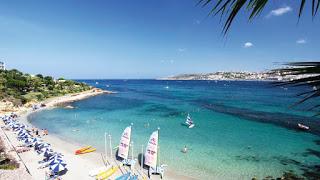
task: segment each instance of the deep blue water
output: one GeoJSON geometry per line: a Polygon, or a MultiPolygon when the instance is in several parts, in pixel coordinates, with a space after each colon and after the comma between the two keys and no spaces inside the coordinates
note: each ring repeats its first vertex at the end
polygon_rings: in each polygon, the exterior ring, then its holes
{"type": "Polygon", "coordinates": [[[124,128],[133,122],[134,155],[141,153],[141,146],[146,144],[150,134],[160,126],[160,156],[161,162],[168,164],[171,171],[200,179],[206,178],[227,179],[250,179],[254,176],[261,178],[269,175],[279,176],[285,171],[292,170],[298,174],[306,176],[308,172],[313,171],[315,166],[320,164],[320,119],[313,117],[314,112],[306,112],[302,110],[310,107],[312,102],[293,108],[288,107],[298,100],[295,96],[298,92],[308,90],[308,87],[292,88],[273,87],[269,82],[239,81],[171,81],[143,80],[78,80],[100,88],[118,92],[117,94],[97,96],[74,103],[75,109],[58,108],[41,112],[31,116],[31,121],[36,125],[45,128],[61,137],[84,144],[93,144],[103,153],[104,143],[103,136],[105,132],[112,133],[113,145],[116,146],[124,128]],[[182,125],[188,112],[196,123],[196,128],[190,129],[182,125]],[[299,121],[312,127],[310,132],[297,131],[296,126],[299,121]],[[191,150],[186,154],[179,152],[185,144],[191,150]],[[72,131],[76,129],[80,131],[72,131]]]}

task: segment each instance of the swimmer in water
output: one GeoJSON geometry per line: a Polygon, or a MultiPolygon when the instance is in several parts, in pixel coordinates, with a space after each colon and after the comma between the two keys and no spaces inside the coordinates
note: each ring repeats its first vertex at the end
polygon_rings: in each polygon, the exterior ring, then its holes
{"type": "Polygon", "coordinates": [[[188,150],[186,144],[183,149],[180,151],[183,153],[187,153],[188,150]]]}

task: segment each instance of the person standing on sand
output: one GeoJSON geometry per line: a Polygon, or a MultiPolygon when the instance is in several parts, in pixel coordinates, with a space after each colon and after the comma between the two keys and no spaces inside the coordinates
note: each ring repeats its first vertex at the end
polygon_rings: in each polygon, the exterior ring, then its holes
{"type": "Polygon", "coordinates": [[[36,129],[35,134],[37,136],[39,136],[39,131],[40,130],[36,129]]]}
{"type": "Polygon", "coordinates": [[[48,130],[46,129],[44,129],[44,135],[48,135],[48,130]]]}

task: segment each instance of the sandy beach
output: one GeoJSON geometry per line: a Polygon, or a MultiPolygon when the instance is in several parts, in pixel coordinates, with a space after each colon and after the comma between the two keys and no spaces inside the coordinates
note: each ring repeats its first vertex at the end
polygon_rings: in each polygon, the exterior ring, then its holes
{"type": "MultiPolygon", "coordinates": [[[[49,134],[40,138],[45,142],[49,143],[54,151],[61,153],[64,155],[63,157],[67,163],[68,172],[60,177],[63,179],[93,179],[95,178],[88,175],[89,171],[105,166],[103,158],[102,159],[103,154],[96,152],[80,155],[74,155],[74,151],[85,145],[72,142],[68,142],[53,135],[49,134]]],[[[20,157],[18,156],[13,147],[17,148],[22,142],[17,140],[17,134],[11,130],[7,130],[1,129],[0,135],[7,143],[7,149],[20,163],[19,169],[12,171],[8,171],[0,170],[0,179],[45,179],[45,174],[48,168],[40,169],[39,161],[43,160],[43,157],[37,154],[32,148],[30,151],[19,153],[20,157]]],[[[34,111],[30,108],[23,109],[17,112],[19,116],[18,120],[30,127],[35,127],[29,122],[27,117],[31,114],[42,110],[56,107],[59,105],[76,101],[102,94],[109,94],[114,92],[93,89],[95,90],[86,91],[81,93],[66,95],[61,97],[51,98],[42,102],[47,106],[34,111]]],[[[139,179],[147,179],[147,170],[141,170],[139,164],[137,163],[134,171],[139,177],[139,179]]],[[[192,178],[177,175],[169,171],[166,171],[164,179],[190,179],[192,178]]],[[[131,170],[127,167],[122,167],[110,178],[112,179],[131,170]]],[[[107,157],[106,160],[113,165],[117,165],[121,163],[116,161],[115,162],[114,158],[107,157]]],[[[152,176],[152,179],[160,179],[159,176],[152,176]]],[[[1,127],[5,124],[1,121],[0,123],[1,127]]]]}

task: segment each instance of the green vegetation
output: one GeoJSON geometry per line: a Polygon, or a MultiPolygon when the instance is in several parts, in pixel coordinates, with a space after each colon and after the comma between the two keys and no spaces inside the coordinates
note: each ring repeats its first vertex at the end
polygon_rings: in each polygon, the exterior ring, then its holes
{"type": "Polygon", "coordinates": [[[62,78],[55,80],[50,76],[44,76],[40,74],[33,76],[29,74],[25,74],[15,69],[11,70],[0,70],[0,100],[4,100],[12,102],[16,106],[22,105],[28,102],[33,101],[40,101],[51,97],[60,96],[71,93],[75,93],[80,92],[91,89],[91,87],[83,83],[76,82],[71,80],[66,80],[62,78]]]}

